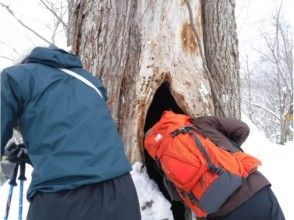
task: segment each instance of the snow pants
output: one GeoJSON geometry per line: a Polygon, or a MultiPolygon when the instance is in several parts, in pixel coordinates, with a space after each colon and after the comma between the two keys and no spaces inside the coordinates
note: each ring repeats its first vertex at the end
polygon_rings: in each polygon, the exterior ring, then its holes
{"type": "Polygon", "coordinates": [[[270,187],[271,186],[266,186],[255,194],[239,207],[223,216],[219,217],[208,217],[207,220],[285,220],[285,218],[281,208],[275,196],[270,187]]]}
{"type": "Polygon", "coordinates": [[[75,189],[62,191],[51,193],[38,192],[33,198],[30,205],[27,217],[27,220],[141,220],[139,203],[135,187],[130,174],[126,174],[117,178],[94,184],[86,185],[75,189]]]}

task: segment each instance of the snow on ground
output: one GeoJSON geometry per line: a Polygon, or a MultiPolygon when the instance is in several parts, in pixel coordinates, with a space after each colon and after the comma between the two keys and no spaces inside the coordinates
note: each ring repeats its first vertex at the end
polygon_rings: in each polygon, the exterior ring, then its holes
{"type": "Polygon", "coordinates": [[[152,180],[151,180],[146,172],[146,168],[142,167],[142,163],[138,162],[133,165],[133,170],[131,173],[136,187],[141,209],[142,220],[173,220],[172,213],[170,209],[171,205],[165,198],[158,188],[156,183],[152,180]]]}
{"type": "MultiPolygon", "coordinates": [[[[19,194],[19,180],[17,180],[17,182],[18,186],[14,187],[9,216],[8,220],[17,220],[18,218],[18,214],[19,194]]],[[[26,217],[29,205],[28,201],[26,199],[26,194],[31,178],[32,168],[30,165],[26,165],[26,176],[27,180],[24,183],[23,203],[23,219],[26,219],[26,217]]],[[[0,186],[0,219],[2,220],[4,217],[9,188],[10,186],[7,181],[1,188],[0,186]]]]}
{"type": "MultiPolygon", "coordinates": [[[[294,213],[291,209],[293,206],[291,200],[294,194],[293,185],[294,187],[294,172],[291,170],[294,153],[294,142],[290,142],[283,146],[271,143],[265,136],[263,133],[256,128],[244,114],[241,119],[248,124],[251,130],[250,134],[246,142],[244,143],[243,148],[246,152],[252,154],[262,161],[262,165],[259,170],[269,179],[272,184],[272,189],[279,201],[284,212],[286,219],[290,220],[294,219],[294,213]]],[[[170,204],[161,193],[154,181],[150,180],[145,169],[140,162],[133,165],[133,170],[131,173],[138,193],[141,210],[142,220],[173,220],[170,208],[170,204]]],[[[0,219],[3,219],[6,203],[9,186],[6,182],[0,189],[0,219]]],[[[13,220],[17,219],[18,211],[18,186],[14,190],[14,194],[11,206],[11,210],[9,220],[13,220]]],[[[28,209],[28,203],[24,198],[24,212],[23,214],[25,217],[28,209]]],[[[27,177],[31,175],[32,168],[28,166],[27,177]]],[[[28,189],[29,180],[25,182],[25,191],[28,189]]]]}
{"type": "Polygon", "coordinates": [[[248,119],[246,115],[242,115],[242,120],[247,123],[250,128],[250,134],[248,138],[242,147],[246,152],[258,158],[262,162],[262,166],[259,169],[267,178],[272,184],[272,189],[279,201],[285,215],[286,220],[294,220],[293,203],[292,201],[294,193],[293,185],[294,187],[294,173],[292,169],[293,165],[294,151],[294,142],[289,142],[285,145],[280,145],[271,143],[265,136],[263,132],[257,129],[255,125],[248,119]]]}
{"type": "MultiPolygon", "coordinates": [[[[155,182],[149,178],[146,172],[146,168],[142,167],[141,163],[138,162],[133,165],[133,169],[131,173],[139,196],[139,200],[141,209],[142,220],[173,220],[172,213],[170,209],[171,204],[168,202],[159,190],[155,182]]],[[[14,220],[18,219],[18,210],[19,188],[18,186],[14,188],[13,195],[13,199],[11,203],[11,207],[8,220],[14,220]]],[[[6,204],[9,188],[8,181],[0,188],[0,219],[3,219],[5,211],[6,204]]],[[[24,197],[23,218],[24,220],[28,210],[29,204],[25,198],[28,187],[29,186],[30,178],[25,182],[24,189],[24,197]]],[[[31,176],[32,168],[27,166],[26,176],[29,177],[31,176]]]]}

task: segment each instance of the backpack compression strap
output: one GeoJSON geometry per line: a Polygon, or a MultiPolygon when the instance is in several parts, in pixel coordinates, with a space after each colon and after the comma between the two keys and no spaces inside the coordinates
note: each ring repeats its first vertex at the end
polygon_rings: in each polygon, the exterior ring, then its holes
{"type": "Polygon", "coordinates": [[[215,166],[210,159],[210,158],[205,148],[198,137],[195,134],[196,128],[192,126],[185,126],[185,127],[177,129],[169,134],[173,137],[173,138],[179,134],[187,134],[191,135],[195,142],[197,147],[206,160],[208,165],[208,170],[219,175],[221,174],[222,170],[222,168],[215,166]]]}
{"type": "Polygon", "coordinates": [[[70,70],[62,68],[58,69],[74,77],[82,82],[88,86],[94,89],[102,99],[104,99],[103,96],[96,86],[88,80],[80,75],[70,70]]]}

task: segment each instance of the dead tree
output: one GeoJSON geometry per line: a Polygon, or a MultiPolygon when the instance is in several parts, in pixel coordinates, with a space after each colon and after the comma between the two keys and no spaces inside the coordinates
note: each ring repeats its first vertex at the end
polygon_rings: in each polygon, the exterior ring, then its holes
{"type": "Polygon", "coordinates": [[[97,78],[101,78],[108,91],[108,102],[113,116],[125,143],[126,152],[131,162],[143,160],[142,145],[144,134],[159,118],[163,111],[169,109],[195,116],[216,114],[236,117],[240,117],[239,78],[239,66],[236,29],[234,13],[235,3],[229,0],[221,1],[210,0],[202,1],[177,0],[165,1],[141,0],[120,1],[110,0],[78,0],[69,2],[69,21],[72,50],[81,57],[84,67],[94,73],[97,78]]]}

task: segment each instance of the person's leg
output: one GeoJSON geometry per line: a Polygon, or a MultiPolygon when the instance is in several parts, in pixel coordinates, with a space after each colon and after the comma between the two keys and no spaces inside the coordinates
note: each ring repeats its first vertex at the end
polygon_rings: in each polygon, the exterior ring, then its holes
{"type": "Polygon", "coordinates": [[[279,205],[272,192],[269,186],[268,186],[266,187],[265,187],[259,191],[240,206],[234,210],[223,216],[219,217],[208,217],[207,220],[263,220],[283,220],[285,219],[279,205]]]}
{"type": "Polygon", "coordinates": [[[104,214],[102,218],[97,218],[100,220],[120,220],[124,219],[133,220],[141,220],[140,207],[138,198],[134,183],[130,174],[127,174],[115,179],[108,184],[105,184],[104,188],[103,193],[104,198],[109,201],[103,201],[104,205],[103,204],[104,209],[108,209],[104,214]],[[112,200],[107,198],[112,197],[112,200]]]}
{"type": "Polygon", "coordinates": [[[184,220],[185,218],[185,207],[183,203],[179,201],[172,201],[171,204],[171,209],[173,214],[174,220],[184,220]]]}
{"type": "Polygon", "coordinates": [[[68,219],[73,220],[118,220],[122,219],[135,220],[139,220],[141,219],[138,199],[135,187],[130,174],[126,174],[117,178],[99,183],[83,186],[76,189],[62,191],[54,193],[46,193],[38,192],[34,197],[30,205],[27,220],[64,220],[68,219]]]}
{"type": "Polygon", "coordinates": [[[276,197],[270,188],[268,186],[268,191],[270,199],[271,197],[272,208],[271,206],[270,216],[269,220],[285,220],[285,218],[282,210],[278,201],[276,197]]]}

